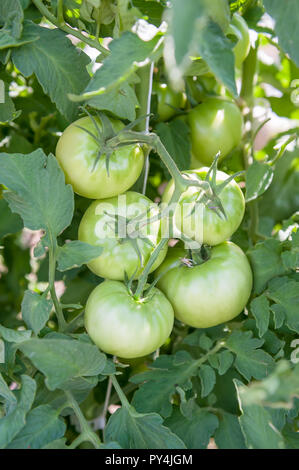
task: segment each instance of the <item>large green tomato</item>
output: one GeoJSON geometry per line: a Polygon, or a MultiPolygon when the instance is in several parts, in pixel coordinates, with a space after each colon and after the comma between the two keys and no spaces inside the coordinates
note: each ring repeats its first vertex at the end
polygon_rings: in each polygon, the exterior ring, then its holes
{"type": "MultiPolygon", "coordinates": [[[[126,227],[120,223],[125,219],[119,219],[119,226],[115,221],[115,216],[126,217],[129,221],[138,216],[144,215],[148,212],[148,218],[156,215],[159,211],[158,206],[145,196],[135,192],[129,191],[120,196],[103,200],[97,200],[92,203],[86,211],[80,223],[78,236],[79,240],[83,241],[95,246],[102,246],[103,250],[101,255],[87,264],[90,270],[101,277],[116,280],[124,280],[125,271],[130,278],[135,272],[135,279],[140,275],[151,254],[161,239],[161,224],[159,220],[153,222],[141,228],[139,232],[141,236],[133,239],[137,244],[143,262],[141,265],[138,251],[134,247],[131,241],[126,238],[126,227]]],[[[159,255],[152,267],[152,271],[158,267],[165,257],[167,250],[166,245],[159,255]]],[[[129,229],[131,234],[137,229],[135,222],[129,229]]]]}
{"type": "Polygon", "coordinates": [[[172,306],[163,293],[158,289],[154,288],[149,299],[137,301],[129,294],[125,285],[118,281],[106,280],[92,291],[86,305],[85,314],[85,326],[88,333],[96,345],[104,352],[124,358],[135,358],[144,356],[153,352],[165,342],[169,336],[173,327],[174,315],[172,306]]]}
{"type": "Polygon", "coordinates": [[[166,121],[172,117],[176,114],[176,108],[184,108],[186,103],[186,97],[184,93],[180,92],[176,92],[170,88],[170,86],[165,83],[154,83],[153,88],[153,92],[157,93],[158,103],[158,109],[157,109],[160,121],[166,121]]]}
{"type": "MultiPolygon", "coordinates": [[[[137,180],[142,170],[144,162],[144,155],[141,147],[137,144],[126,146],[116,150],[111,154],[109,162],[109,173],[107,173],[105,155],[102,155],[94,169],[94,164],[100,149],[95,139],[88,132],[76,126],[82,127],[93,134],[96,135],[96,129],[90,117],[84,117],[69,125],[62,134],[58,141],[56,149],[56,156],[66,176],[66,182],[71,184],[75,192],[82,196],[93,199],[108,198],[122,193],[129,189],[137,180]]],[[[123,128],[123,124],[119,121],[110,119],[112,126],[116,132],[123,128]]],[[[99,118],[95,118],[100,129],[102,128],[101,122],[99,118]]]]}
{"type": "Polygon", "coordinates": [[[247,56],[249,52],[250,48],[250,39],[249,30],[246,22],[240,14],[235,13],[233,16],[232,21],[228,29],[227,34],[232,36],[236,39],[236,43],[233,50],[235,57],[235,63],[238,68],[240,68],[243,62],[247,56]]]}
{"type": "MultiPolygon", "coordinates": [[[[252,289],[252,274],[250,265],[244,252],[236,245],[231,242],[225,242],[212,248],[210,258],[202,264],[191,266],[187,264],[171,269],[159,279],[158,286],[165,294],[173,306],[176,318],[190,326],[198,328],[208,328],[230,320],[240,314],[246,305],[252,289]]],[[[186,251],[181,248],[171,248],[164,262],[157,271],[157,275],[163,273],[177,260],[186,258],[186,251]]]]}
{"type": "MultiPolygon", "coordinates": [[[[243,218],[245,209],[245,202],[243,194],[240,188],[236,182],[233,180],[226,185],[219,195],[222,204],[226,215],[226,219],[222,218],[213,210],[202,204],[196,204],[197,198],[198,188],[194,187],[189,187],[181,196],[174,213],[174,222],[179,234],[181,232],[192,240],[196,240],[199,244],[204,243],[214,246],[230,238],[233,233],[237,230],[243,218]],[[195,210],[193,210],[195,204],[195,210]]],[[[208,171],[208,167],[203,167],[196,170],[192,170],[184,173],[196,180],[204,180],[208,171]]],[[[168,184],[164,192],[162,199],[163,203],[169,203],[174,190],[174,183],[172,179],[168,184]]],[[[216,184],[220,184],[228,178],[227,174],[221,171],[217,171],[216,178],[216,184]]]]}
{"type": "Polygon", "coordinates": [[[210,97],[205,101],[198,105],[189,112],[189,122],[191,133],[192,152],[194,157],[202,163],[210,166],[217,153],[220,151],[220,160],[224,158],[235,147],[240,143],[242,137],[243,125],[243,118],[238,106],[231,101],[218,97],[210,97]]]}

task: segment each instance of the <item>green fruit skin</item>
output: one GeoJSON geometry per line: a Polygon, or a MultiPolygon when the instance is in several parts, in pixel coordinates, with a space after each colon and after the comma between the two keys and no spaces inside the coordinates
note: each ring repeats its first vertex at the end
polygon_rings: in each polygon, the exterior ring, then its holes
{"type": "Polygon", "coordinates": [[[157,109],[160,121],[167,121],[176,114],[176,109],[184,108],[186,104],[186,97],[184,93],[180,92],[176,92],[170,88],[167,84],[163,83],[154,83],[153,88],[153,92],[157,93],[158,99],[158,109],[157,109]]]}
{"type": "MultiPolygon", "coordinates": [[[[109,164],[109,175],[107,172],[105,154],[101,156],[95,168],[94,164],[100,149],[93,137],[83,130],[76,126],[80,126],[92,133],[95,134],[96,130],[92,120],[88,117],[83,117],[74,122],[67,127],[59,139],[56,148],[56,157],[61,167],[65,174],[66,182],[71,184],[75,193],[87,198],[96,199],[108,198],[122,193],[129,189],[136,181],[140,175],[144,164],[144,155],[141,147],[137,144],[126,146],[113,152],[110,157],[109,164]]],[[[120,121],[110,119],[115,132],[119,131],[125,126],[120,121]]],[[[99,119],[95,118],[100,129],[102,127],[99,119]]]]}
{"type": "Polygon", "coordinates": [[[174,320],[173,308],[163,293],[158,289],[154,288],[153,295],[150,300],[137,302],[128,292],[124,284],[118,281],[112,281],[106,280],[92,291],[86,305],[85,316],[85,327],[90,337],[101,350],[107,353],[129,359],[145,356],[153,352],[164,344],[171,332],[174,320]]]}
{"type": "MultiPolygon", "coordinates": [[[[165,294],[173,306],[176,318],[186,324],[196,328],[208,328],[229,321],[241,313],[248,301],[252,288],[252,271],[246,255],[239,247],[231,242],[225,242],[212,248],[210,259],[202,264],[191,267],[183,266],[172,269],[162,276],[157,285],[165,294]]],[[[157,276],[168,268],[175,261],[186,256],[186,250],[179,248],[169,249],[168,255],[163,263],[156,272],[157,276]]]]}
{"type": "MultiPolygon", "coordinates": [[[[233,179],[221,192],[219,196],[226,215],[226,219],[218,216],[216,212],[202,205],[190,215],[191,209],[184,213],[182,208],[184,203],[188,203],[193,194],[199,190],[195,187],[190,187],[182,195],[175,211],[175,225],[177,229],[193,240],[195,240],[199,243],[204,243],[212,246],[217,245],[230,238],[233,233],[237,230],[243,218],[245,210],[245,200],[242,191],[236,182],[233,179]]],[[[208,170],[207,166],[201,168],[185,172],[184,173],[193,177],[193,179],[204,180],[208,170]]],[[[166,187],[162,197],[162,202],[169,203],[174,190],[174,183],[172,179],[166,187]]],[[[220,184],[228,178],[227,174],[217,170],[216,183],[220,184]]]]}
{"type": "Polygon", "coordinates": [[[235,13],[233,16],[232,21],[228,29],[227,33],[233,35],[237,40],[236,44],[233,49],[235,57],[235,63],[237,68],[241,68],[242,64],[246,58],[249,52],[250,48],[250,36],[248,27],[246,22],[240,14],[235,13]]]}
{"type": "Polygon", "coordinates": [[[189,114],[189,123],[191,134],[191,138],[192,152],[195,159],[204,164],[210,166],[217,154],[220,150],[220,161],[240,143],[242,137],[243,125],[243,120],[242,115],[238,107],[233,102],[217,97],[211,97],[191,110],[189,114]]]}
{"type": "MultiPolygon", "coordinates": [[[[114,226],[114,219],[103,212],[106,211],[110,214],[115,214],[121,211],[118,197],[103,200],[97,200],[91,203],[83,216],[79,226],[78,239],[91,245],[104,247],[100,256],[90,261],[87,265],[91,271],[101,277],[116,280],[124,280],[125,276],[125,271],[130,278],[135,272],[135,278],[139,277],[152,252],[161,239],[161,222],[157,220],[140,231],[151,240],[153,246],[145,242],[142,238],[138,238],[138,246],[143,258],[143,266],[141,266],[138,255],[130,242],[116,237],[114,226]],[[109,223],[111,228],[110,230],[105,223],[109,223]]],[[[157,205],[145,196],[132,191],[129,191],[120,197],[125,198],[126,206],[127,218],[131,219],[146,212],[151,207],[151,216],[158,212],[157,205]]],[[[167,252],[167,246],[161,250],[156,261],[152,267],[151,272],[155,270],[163,261],[167,252]]]]}

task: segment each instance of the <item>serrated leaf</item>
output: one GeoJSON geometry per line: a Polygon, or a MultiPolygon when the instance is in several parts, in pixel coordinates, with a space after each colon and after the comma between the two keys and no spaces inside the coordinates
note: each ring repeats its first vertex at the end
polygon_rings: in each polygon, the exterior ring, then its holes
{"type": "Polygon", "coordinates": [[[58,248],[57,257],[57,262],[58,264],[57,269],[60,271],[65,271],[71,269],[75,267],[79,267],[97,257],[103,252],[103,248],[98,246],[93,246],[87,243],[81,241],[75,240],[67,243],[61,247],[58,248]]]}
{"type": "Polygon", "coordinates": [[[270,316],[270,305],[268,300],[265,294],[260,295],[262,296],[257,297],[251,302],[250,306],[252,313],[255,318],[257,327],[259,332],[259,336],[261,337],[265,334],[268,329],[270,316]]]}
{"type": "Polygon", "coordinates": [[[55,339],[32,339],[21,344],[20,349],[46,377],[46,383],[50,391],[63,386],[68,380],[79,377],[98,375],[104,369],[106,360],[105,355],[101,353],[96,346],[80,341],[75,340],[55,339]]]}
{"type": "Polygon", "coordinates": [[[256,199],[264,193],[269,187],[272,182],[274,173],[273,168],[268,164],[254,161],[249,167],[246,173],[246,193],[245,197],[247,202],[252,201],[256,199]]]}
{"type": "Polygon", "coordinates": [[[192,415],[188,418],[181,413],[178,407],[175,407],[171,416],[165,420],[165,424],[182,439],[188,449],[206,449],[210,439],[218,425],[218,420],[216,416],[209,412],[201,409],[196,405],[194,405],[192,411],[192,415]]]}
{"type": "MultiPolygon", "coordinates": [[[[180,170],[185,170],[190,167],[191,157],[191,147],[189,135],[190,131],[187,125],[182,121],[177,119],[167,123],[158,123],[156,127],[157,134],[158,134],[162,142],[180,170]]],[[[167,169],[164,166],[165,173],[169,174],[167,169]]]]}
{"type": "Polygon", "coordinates": [[[22,30],[22,25],[24,16],[22,8],[20,4],[19,0],[2,0],[0,3],[0,14],[1,26],[5,31],[9,31],[12,36],[16,38],[20,37],[22,30]]]}
{"type": "Polygon", "coordinates": [[[37,335],[40,331],[45,325],[49,318],[53,303],[49,300],[34,292],[27,290],[24,295],[22,303],[22,317],[27,326],[37,335]]]}
{"type": "Polygon", "coordinates": [[[39,26],[31,22],[30,30],[34,34],[38,35],[39,39],[35,41],[17,48],[12,51],[12,61],[24,76],[28,77],[34,73],[42,87],[44,91],[56,105],[59,111],[69,120],[73,120],[77,113],[77,106],[67,98],[67,93],[79,94],[86,86],[90,78],[85,66],[91,61],[86,54],[75,47],[62,31],[57,28],[51,29],[39,26]]]}
{"type": "Polygon", "coordinates": [[[298,20],[299,16],[299,5],[297,0],[289,0],[286,2],[281,2],[281,0],[264,0],[264,5],[267,12],[275,21],[275,33],[277,34],[280,44],[286,53],[290,55],[291,59],[299,66],[299,53],[296,41],[293,39],[299,37],[299,24],[298,20]]]}
{"type": "Polygon", "coordinates": [[[92,79],[80,97],[73,94],[69,97],[76,101],[88,100],[98,95],[108,92],[117,87],[131,76],[139,66],[143,66],[145,60],[152,56],[155,47],[159,39],[158,37],[146,42],[143,41],[135,34],[126,30],[119,39],[115,39],[109,44],[110,52],[108,57],[104,59],[102,66],[96,71],[92,79]]]}
{"type": "Polygon", "coordinates": [[[15,343],[21,343],[29,339],[31,335],[31,331],[27,330],[15,330],[7,328],[1,325],[0,326],[0,335],[5,341],[15,343]]]}
{"type": "Polygon", "coordinates": [[[270,413],[262,406],[254,405],[245,406],[242,399],[242,395],[246,389],[245,385],[241,382],[235,379],[234,382],[238,396],[239,404],[242,414],[239,419],[240,425],[245,438],[246,447],[250,449],[277,449],[284,448],[284,444],[282,436],[278,430],[275,427],[272,421],[270,413]]]}
{"type": "Polygon", "coordinates": [[[5,399],[7,409],[10,409],[16,405],[17,401],[15,396],[6,383],[3,378],[0,372],[0,396],[5,399]]]}
{"type": "Polygon", "coordinates": [[[139,414],[132,407],[128,408],[123,406],[119,409],[111,416],[105,429],[105,440],[118,441],[122,448],[131,449],[184,449],[185,446],[181,439],[171,432],[169,428],[163,426],[163,420],[157,413],[143,414],[139,414]]]}
{"type": "Polygon", "coordinates": [[[219,375],[224,375],[231,366],[233,364],[234,358],[233,354],[232,354],[228,351],[223,351],[217,354],[219,362],[219,366],[218,371],[219,375]]]}
{"type": "Polygon", "coordinates": [[[0,421],[0,449],[4,449],[6,447],[25,425],[25,421],[26,415],[30,409],[32,405],[34,399],[36,388],[36,384],[34,380],[30,377],[26,375],[21,375],[22,382],[21,389],[19,392],[17,404],[9,410],[9,413],[4,416],[0,421]]]}
{"type": "Polygon", "coordinates": [[[268,281],[277,276],[284,274],[285,270],[283,266],[281,258],[282,248],[282,244],[277,240],[272,238],[265,241],[257,243],[254,248],[250,249],[247,253],[250,259],[253,270],[254,278],[254,293],[261,293],[264,289],[268,281]]]}
{"type": "MultiPolygon", "coordinates": [[[[294,280],[287,277],[280,278],[274,279],[269,283],[268,296],[275,304],[279,306],[279,310],[283,312],[286,318],[286,323],[289,328],[295,332],[299,333],[299,283],[294,280]]],[[[275,308],[272,305],[271,309],[275,308]]]]}
{"type": "Polygon", "coordinates": [[[216,382],[216,375],[214,369],[207,365],[203,364],[200,368],[199,373],[198,373],[201,383],[201,396],[202,398],[207,396],[212,390],[213,389],[216,382]]]}
{"type": "Polygon", "coordinates": [[[230,336],[226,342],[226,347],[236,355],[235,363],[234,364],[237,370],[249,381],[252,377],[257,379],[261,379],[267,376],[274,369],[274,360],[270,355],[261,349],[257,349],[265,342],[256,338],[252,338],[252,332],[248,332],[234,331],[230,336]]]}
{"type": "MultiPolygon", "coordinates": [[[[25,21],[23,29],[20,37],[15,37],[12,33],[12,31],[3,30],[5,29],[0,30],[0,50],[4,50],[8,48],[12,48],[19,47],[26,44],[39,40],[39,35],[31,29],[31,21],[25,21]]],[[[1,1],[0,5],[2,5],[1,1]]]]}
{"type": "Polygon", "coordinates": [[[239,422],[237,416],[231,414],[226,412],[222,412],[219,421],[219,426],[215,433],[215,436],[214,436],[216,444],[219,449],[245,449],[246,447],[244,439],[239,422]]]}
{"type": "Polygon", "coordinates": [[[4,199],[0,199],[0,211],[1,215],[0,226],[0,239],[10,234],[16,233],[17,232],[21,230],[23,226],[22,219],[16,214],[11,212],[9,208],[8,203],[4,199]]]}
{"type": "Polygon", "coordinates": [[[109,111],[116,116],[121,119],[126,119],[132,122],[136,119],[136,108],[138,105],[138,101],[133,87],[126,83],[125,83],[104,94],[96,96],[89,100],[88,99],[88,104],[96,109],[101,110],[109,111]]]}
{"type": "Polygon", "coordinates": [[[197,369],[196,362],[186,353],[185,358],[176,362],[176,356],[171,356],[161,355],[151,366],[152,370],[147,371],[132,377],[130,381],[137,384],[143,383],[134,395],[132,403],[136,410],[142,412],[149,412],[156,411],[164,417],[170,416],[172,408],[170,401],[172,396],[175,392],[178,385],[184,390],[190,389],[192,385],[190,379],[192,376],[196,375],[197,369]]]}
{"type": "Polygon", "coordinates": [[[65,423],[60,419],[59,419],[57,411],[52,408],[48,405],[42,405],[35,408],[29,412],[26,418],[26,423],[21,431],[7,447],[9,449],[39,449],[51,442],[62,437],[65,433],[66,427],[65,423]]]}
{"type": "Polygon", "coordinates": [[[54,240],[71,222],[74,208],[73,191],[71,185],[65,185],[64,175],[58,164],[56,158],[50,154],[47,158],[42,150],[39,149],[27,155],[17,154],[12,155],[4,153],[0,153],[0,163],[1,169],[0,178],[0,182],[10,189],[4,192],[4,197],[7,201],[12,211],[18,213],[23,219],[25,226],[33,230],[44,229],[47,234],[49,244],[49,239],[54,240]]]}

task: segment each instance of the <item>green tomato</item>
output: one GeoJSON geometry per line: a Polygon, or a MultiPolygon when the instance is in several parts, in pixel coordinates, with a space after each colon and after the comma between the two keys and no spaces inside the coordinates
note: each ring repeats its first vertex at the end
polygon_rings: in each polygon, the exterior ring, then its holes
{"type": "MultiPolygon", "coordinates": [[[[210,209],[205,205],[196,203],[199,197],[197,187],[189,187],[181,196],[174,213],[174,224],[179,233],[181,232],[188,237],[200,244],[204,243],[213,246],[218,244],[230,238],[233,233],[237,230],[243,218],[245,209],[245,200],[242,191],[236,182],[233,180],[223,188],[219,195],[222,204],[226,215],[226,219],[219,216],[214,210],[210,209]]],[[[208,171],[208,167],[203,167],[196,170],[192,170],[184,173],[196,180],[204,180],[208,171]]],[[[168,184],[165,190],[161,201],[168,204],[174,191],[174,183],[172,179],[168,184]]],[[[219,184],[226,180],[229,176],[225,173],[221,171],[217,171],[216,178],[216,183],[219,184]]]]}
{"type": "MultiPolygon", "coordinates": [[[[78,127],[79,126],[96,135],[96,129],[90,117],[84,117],[74,122],[67,127],[59,139],[56,148],[56,156],[62,169],[65,172],[66,182],[71,184],[75,192],[82,196],[93,199],[108,198],[122,193],[129,189],[136,181],[140,175],[144,164],[144,155],[141,147],[137,144],[126,146],[116,150],[111,155],[109,161],[109,172],[107,172],[105,155],[102,155],[94,168],[94,165],[100,149],[98,144],[94,138],[86,131],[78,127]]],[[[119,131],[124,127],[120,120],[110,120],[115,132],[119,131]]],[[[100,129],[102,128],[100,119],[95,117],[95,119],[100,129]]]]}
{"type": "Polygon", "coordinates": [[[163,83],[154,83],[153,88],[153,92],[157,94],[158,102],[158,109],[157,109],[160,121],[166,121],[172,117],[176,114],[176,109],[184,108],[186,103],[186,97],[184,93],[180,92],[176,92],[170,88],[167,84],[163,83]]]}
{"type": "Polygon", "coordinates": [[[88,333],[96,345],[104,352],[124,358],[136,358],[150,354],[163,345],[169,336],[173,327],[174,315],[172,306],[160,289],[154,288],[149,299],[136,300],[129,294],[125,285],[118,281],[106,280],[92,291],[86,305],[85,314],[85,326],[88,333]]]}
{"type": "MultiPolygon", "coordinates": [[[[202,264],[189,267],[185,264],[175,268],[171,269],[162,276],[158,283],[158,287],[162,290],[173,306],[176,318],[186,324],[196,328],[208,328],[230,320],[242,312],[248,301],[252,288],[252,272],[247,257],[238,246],[231,242],[225,242],[212,248],[210,258],[202,264]]],[[[186,251],[181,248],[171,248],[164,262],[157,271],[157,276],[165,271],[175,262],[186,257],[186,251]]]]}
{"type": "Polygon", "coordinates": [[[235,63],[238,68],[240,68],[243,62],[246,58],[249,52],[250,48],[250,39],[249,30],[246,22],[240,14],[235,13],[232,18],[232,21],[228,29],[227,34],[234,36],[237,41],[233,49],[235,57],[235,63]]]}
{"type": "MultiPolygon", "coordinates": [[[[147,217],[151,217],[155,215],[159,212],[158,206],[145,196],[135,192],[130,191],[122,195],[104,200],[97,200],[92,203],[86,211],[80,223],[78,236],[79,240],[95,246],[102,246],[103,250],[101,255],[87,264],[90,270],[101,277],[116,280],[124,280],[125,276],[125,271],[130,278],[135,272],[135,279],[140,275],[151,254],[161,239],[161,222],[158,220],[140,228],[139,236],[129,241],[126,237],[126,226],[115,223],[115,216],[126,217],[129,221],[138,216],[144,215],[149,211],[147,217]],[[136,242],[138,250],[132,245],[132,240],[136,242]],[[142,257],[141,261],[137,251],[142,257]]],[[[166,256],[167,246],[164,247],[154,264],[151,271],[155,270],[161,263],[166,256]]],[[[134,232],[137,228],[136,223],[131,223],[130,230],[134,232]]]]}
{"type": "Polygon", "coordinates": [[[192,152],[195,158],[206,165],[210,165],[218,152],[220,151],[220,161],[240,143],[242,137],[243,123],[242,115],[237,105],[232,102],[220,97],[211,97],[191,110],[189,114],[189,122],[191,133],[192,152]]]}

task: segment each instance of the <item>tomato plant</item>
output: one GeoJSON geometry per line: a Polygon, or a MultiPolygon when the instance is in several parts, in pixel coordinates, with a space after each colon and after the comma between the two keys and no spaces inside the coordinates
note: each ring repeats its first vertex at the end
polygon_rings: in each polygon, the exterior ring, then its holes
{"type": "MultiPolygon", "coordinates": [[[[148,217],[154,217],[158,210],[157,206],[145,196],[135,192],[129,191],[122,196],[124,200],[120,201],[117,197],[109,198],[104,201],[98,200],[93,202],[86,211],[80,223],[78,236],[80,240],[95,246],[103,246],[103,251],[99,257],[92,260],[88,263],[88,267],[97,275],[107,279],[122,280],[125,278],[125,273],[130,277],[139,277],[143,269],[155,247],[159,242],[161,238],[160,220],[155,221],[149,225],[144,226],[138,233],[138,236],[130,239],[129,234],[133,232],[137,228],[136,223],[129,225],[130,221],[134,222],[135,218],[148,212],[148,217]]],[[[167,246],[160,253],[151,270],[156,269],[163,260],[167,251],[167,246]]]]}
{"type": "Polygon", "coordinates": [[[1,0],[0,11],[0,449],[97,449],[97,464],[140,466],[138,449],[150,449],[151,464],[203,464],[197,449],[299,449],[299,274],[299,205],[298,95],[299,69],[298,40],[299,6],[297,0],[1,0]]]}

